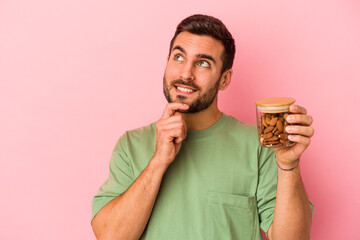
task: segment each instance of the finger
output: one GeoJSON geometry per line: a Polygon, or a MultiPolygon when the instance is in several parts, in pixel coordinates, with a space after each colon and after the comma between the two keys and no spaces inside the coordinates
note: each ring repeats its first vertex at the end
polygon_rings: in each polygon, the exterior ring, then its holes
{"type": "Polygon", "coordinates": [[[176,122],[182,122],[183,120],[182,116],[180,115],[175,115],[174,113],[174,115],[168,118],[161,119],[158,121],[160,125],[164,125],[176,122]]]}
{"type": "Polygon", "coordinates": [[[301,145],[305,146],[305,148],[309,145],[311,140],[309,139],[311,138],[299,135],[289,135],[288,137],[290,141],[301,144],[301,145]]]}
{"type": "Polygon", "coordinates": [[[175,138],[175,143],[180,143],[186,138],[184,136],[180,136],[182,137],[178,136],[180,137],[175,138]]]}
{"type": "Polygon", "coordinates": [[[165,119],[170,117],[173,116],[176,110],[186,110],[190,107],[189,106],[183,103],[176,102],[174,103],[170,103],[166,106],[162,116],[161,119],[165,119]]]}
{"type": "Polygon", "coordinates": [[[179,143],[185,139],[185,135],[183,131],[183,129],[175,128],[176,129],[171,129],[167,130],[167,134],[169,137],[169,141],[174,141],[175,143],[179,143]]]}
{"type": "Polygon", "coordinates": [[[184,139],[186,138],[187,132],[187,128],[186,123],[183,118],[183,115],[181,113],[177,112],[175,112],[174,115],[174,117],[180,116],[182,124],[183,133],[184,135],[184,139]]]}
{"type": "Polygon", "coordinates": [[[180,143],[185,139],[187,135],[187,131],[186,129],[187,129],[185,124],[182,126],[181,133],[176,139],[175,137],[175,143],[180,143]]]}
{"type": "Polygon", "coordinates": [[[184,128],[183,128],[180,135],[175,139],[175,143],[179,143],[183,141],[186,137],[186,131],[184,131],[184,128]]]}
{"type": "Polygon", "coordinates": [[[172,117],[171,117],[164,119],[160,119],[156,124],[156,129],[159,130],[163,130],[174,128],[184,128],[186,132],[186,124],[181,114],[176,112],[175,113],[172,117]],[[180,115],[177,115],[178,114],[180,115]]]}
{"type": "Polygon", "coordinates": [[[292,114],[288,116],[287,115],[286,121],[289,123],[294,124],[298,124],[302,125],[309,126],[313,123],[313,118],[309,115],[296,114],[292,114]]]}
{"type": "Polygon", "coordinates": [[[306,115],[307,114],[307,110],[303,107],[295,104],[292,104],[290,107],[290,112],[293,113],[297,113],[306,115]]]}
{"type": "Polygon", "coordinates": [[[183,128],[184,137],[186,138],[187,134],[187,126],[184,120],[182,121],[184,121],[183,128]]]}
{"type": "Polygon", "coordinates": [[[183,129],[183,123],[181,122],[175,121],[177,122],[172,122],[164,124],[159,125],[158,128],[159,130],[163,130],[178,129],[183,129]]]}
{"type": "Polygon", "coordinates": [[[294,125],[290,125],[292,126],[287,126],[285,129],[288,134],[293,134],[300,135],[308,137],[312,137],[314,133],[314,129],[312,127],[306,126],[294,125]]]}

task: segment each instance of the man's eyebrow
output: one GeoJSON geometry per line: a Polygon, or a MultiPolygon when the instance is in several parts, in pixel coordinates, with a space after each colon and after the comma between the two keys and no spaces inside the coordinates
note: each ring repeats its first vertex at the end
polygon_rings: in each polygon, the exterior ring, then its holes
{"type": "Polygon", "coordinates": [[[198,53],[197,58],[202,58],[210,60],[214,62],[214,65],[216,63],[215,59],[211,56],[206,54],[199,54],[198,53]]]}
{"type": "Polygon", "coordinates": [[[171,50],[173,51],[177,49],[178,50],[184,53],[185,55],[186,53],[186,52],[182,47],[177,45],[178,46],[176,46],[171,50]]]}
{"type": "MultiPolygon", "coordinates": [[[[216,63],[215,59],[211,56],[206,54],[199,54],[195,56],[198,58],[202,58],[210,60],[214,62],[214,64],[216,63]]],[[[182,47],[177,45],[178,46],[176,46],[171,50],[175,51],[173,50],[178,50],[184,53],[185,55],[186,53],[186,52],[182,47]]]]}

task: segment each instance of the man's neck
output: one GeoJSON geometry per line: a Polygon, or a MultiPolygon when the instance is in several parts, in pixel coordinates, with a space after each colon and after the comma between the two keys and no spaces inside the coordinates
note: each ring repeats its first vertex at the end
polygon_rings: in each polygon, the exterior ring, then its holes
{"type": "Polygon", "coordinates": [[[183,117],[186,124],[188,130],[203,130],[208,128],[215,124],[220,118],[221,118],[222,114],[219,109],[218,110],[216,99],[213,104],[212,104],[206,109],[196,113],[187,113],[183,114],[183,117]]]}

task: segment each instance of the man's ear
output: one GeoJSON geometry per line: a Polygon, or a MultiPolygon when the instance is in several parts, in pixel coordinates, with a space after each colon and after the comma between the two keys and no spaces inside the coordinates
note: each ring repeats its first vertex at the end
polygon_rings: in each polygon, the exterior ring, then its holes
{"type": "Polygon", "coordinates": [[[219,86],[219,90],[225,90],[227,88],[231,81],[232,73],[233,73],[232,69],[229,69],[225,71],[222,75],[219,86]]]}

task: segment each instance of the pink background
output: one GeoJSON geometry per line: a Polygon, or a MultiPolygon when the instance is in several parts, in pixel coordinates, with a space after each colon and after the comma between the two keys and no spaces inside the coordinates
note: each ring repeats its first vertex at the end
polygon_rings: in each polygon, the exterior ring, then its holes
{"type": "Polygon", "coordinates": [[[23,1],[0,0],[0,206],[0,239],[94,239],[90,223],[92,197],[107,177],[110,154],[119,136],[126,130],[145,125],[158,119],[166,103],[162,93],[162,78],[170,41],[178,21],[194,13],[206,13],[220,18],[233,34],[237,44],[233,81],[229,88],[220,94],[220,107],[225,113],[233,115],[246,122],[255,123],[255,99],[274,96],[291,96],[297,99],[297,103],[306,107],[314,119],[315,134],[311,145],[303,155],[301,163],[302,176],[310,198],[316,207],[312,231],[312,239],[360,239],[358,224],[360,188],[359,159],[356,149],[360,143],[359,119],[360,41],[360,2],[355,0],[277,1],[200,1],[186,0],[174,3],[167,1],[95,1],[75,0],[49,1],[45,0],[23,1]]]}

